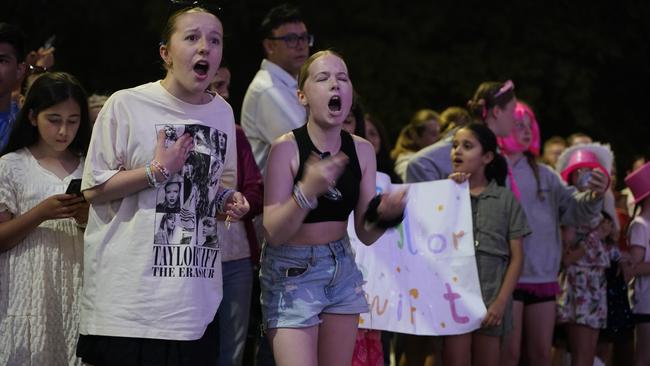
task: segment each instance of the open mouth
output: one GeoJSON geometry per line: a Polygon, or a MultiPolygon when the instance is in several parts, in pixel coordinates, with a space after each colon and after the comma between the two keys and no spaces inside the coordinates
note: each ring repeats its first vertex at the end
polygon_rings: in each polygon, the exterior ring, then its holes
{"type": "Polygon", "coordinates": [[[464,161],[460,158],[455,158],[451,161],[455,164],[462,164],[463,162],[464,161]]]}
{"type": "Polygon", "coordinates": [[[194,71],[199,75],[203,76],[207,75],[209,68],[209,64],[205,61],[198,61],[194,66],[194,71]]]}
{"type": "Polygon", "coordinates": [[[329,101],[328,106],[331,112],[332,111],[337,112],[341,110],[341,100],[339,96],[333,96],[329,101]]]}

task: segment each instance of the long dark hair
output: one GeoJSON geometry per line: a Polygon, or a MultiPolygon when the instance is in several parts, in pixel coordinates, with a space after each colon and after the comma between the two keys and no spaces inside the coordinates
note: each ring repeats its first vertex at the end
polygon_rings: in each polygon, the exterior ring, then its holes
{"type": "Polygon", "coordinates": [[[497,151],[497,140],[496,136],[488,127],[483,124],[477,123],[470,123],[470,124],[462,128],[470,131],[479,142],[482,148],[483,154],[490,152],[492,152],[494,157],[492,161],[485,166],[485,176],[488,181],[495,180],[499,186],[505,186],[505,182],[508,174],[508,167],[505,158],[497,151]]]}
{"type": "Polygon", "coordinates": [[[85,155],[89,144],[90,134],[90,127],[87,96],[79,81],[70,74],[62,72],[44,73],[37,78],[28,90],[23,106],[18,115],[10,136],[8,144],[2,154],[3,155],[37,143],[39,139],[39,129],[30,122],[30,114],[35,117],[42,111],[55,105],[72,99],[80,106],[80,118],[78,131],[68,149],[79,156],[85,155]]]}

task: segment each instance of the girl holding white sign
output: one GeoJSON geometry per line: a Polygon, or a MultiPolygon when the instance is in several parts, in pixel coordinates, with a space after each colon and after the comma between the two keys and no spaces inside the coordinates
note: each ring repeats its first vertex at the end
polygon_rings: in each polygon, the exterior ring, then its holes
{"type": "Polygon", "coordinates": [[[451,154],[453,172],[449,177],[459,183],[469,181],[470,188],[476,259],[482,295],[487,309],[487,314],[482,323],[483,327],[471,333],[444,337],[443,350],[444,366],[477,364],[486,365],[499,365],[501,339],[512,327],[512,315],[511,311],[512,295],[521,271],[523,259],[522,238],[530,233],[523,210],[510,190],[505,187],[505,181],[507,174],[507,165],[503,157],[497,153],[497,140],[493,132],[486,125],[473,123],[456,131],[453,139],[451,154]]]}
{"type": "Polygon", "coordinates": [[[311,56],[300,70],[298,99],[309,111],[308,121],[304,126],[282,136],[271,146],[265,180],[264,224],[266,240],[262,255],[260,278],[262,293],[261,298],[264,326],[272,346],[276,362],[280,365],[341,365],[350,364],[354,347],[359,313],[368,311],[368,305],[364,296],[362,275],[356,265],[347,235],[348,215],[354,210],[355,229],[360,240],[369,245],[381,236],[385,229],[401,223],[405,202],[405,192],[398,192],[375,196],[376,163],[374,150],[370,142],[341,130],[352,103],[352,87],[345,62],[333,51],[321,51],[311,56]]]}

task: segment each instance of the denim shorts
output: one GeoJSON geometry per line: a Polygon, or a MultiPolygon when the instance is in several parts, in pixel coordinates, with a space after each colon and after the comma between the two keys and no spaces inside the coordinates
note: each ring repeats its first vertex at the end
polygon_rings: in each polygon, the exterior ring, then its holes
{"type": "Polygon", "coordinates": [[[363,290],[363,277],[356,264],[347,236],[342,239],[325,244],[300,246],[290,245],[272,246],[265,244],[262,253],[260,276],[261,294],[261,303],[264,329],[275,328],[303,328],[320,324],[320,313],[339,314],[357,314],[370,311],[363,290]]]}

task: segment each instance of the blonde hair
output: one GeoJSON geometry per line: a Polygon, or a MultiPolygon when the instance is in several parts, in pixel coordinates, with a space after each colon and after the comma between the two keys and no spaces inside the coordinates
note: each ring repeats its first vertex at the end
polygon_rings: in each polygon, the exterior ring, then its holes
{"type": "Polygon", "coordinates": [[[328,55],[332,55],[337,57],[345,62],[342,56],[338,53],[332,50],[322,50],[311,55],[303,64],[300,69],[298,80],[298,86],[299,90],[303,90],[303,88],[307,78],[309,77],[309,68],[314,61],[321,57],[328,55]]]}
{"type": "Polygon", "coordinates": [[[442,112],[440,116],[440,131],[441,135],[444,135],[453,129],[457,127],[461,127],[466,125],[472,122],[472,118],[469,112],[465,108],[454,106],[449,107],[442,112]]]}
{"type": "Polygon", "coordinates": [[[421,136],[425,129],[428,122],[432,120],[440,121],[440,115],[436,112],[430,109],[420,109],[413,115],[409,123],[401,129],[400,133],[396,142],[395,146],[390,155],[392,159],[397,159],[398,156],[406,152],[415,152],[424,147],[419,145],[414,141],[417,137],[421,136]]]}

